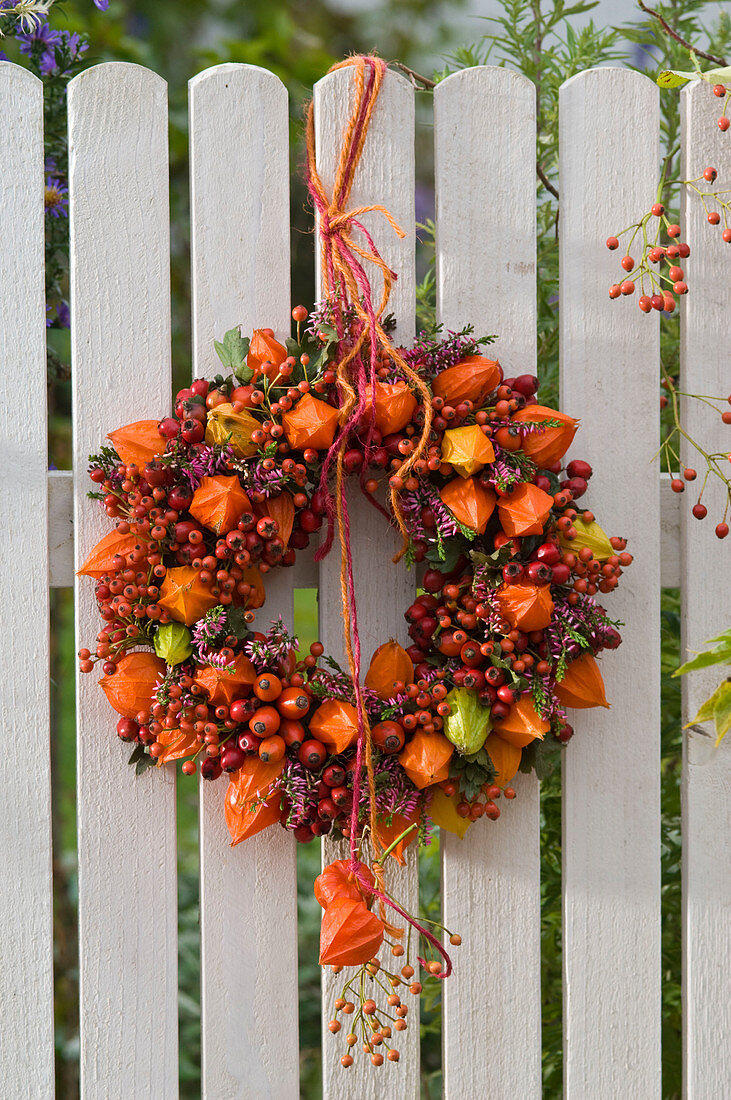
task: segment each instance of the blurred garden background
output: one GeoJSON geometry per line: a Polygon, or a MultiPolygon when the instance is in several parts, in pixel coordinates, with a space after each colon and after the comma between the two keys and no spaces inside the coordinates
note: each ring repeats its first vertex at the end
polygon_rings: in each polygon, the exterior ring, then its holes
{"type": "MultiPolygon", "coordinates": [[[[538,161],[543,178],[536,185],[539,238],[539,370],[543,403],[557,400],[558,329],[557,316],[558,201],[557,96],[562,81],[595,64],[622,64],[651,71],[672,66],[687,69],[688,51],[659,30],[657,22],[631,0],[567,3],[540,0],[171,0],[72,0],[54,5],[35,31],[12,31],[0,43],[1,56],[34,68],[46,82],[48,175],[62,197],[48,206],[50,464],[68,468],[71,438],[64,179],[65,85],[79,69],[103,60],[133,61],[152,68],[170,83],[173,342],[176,388],[185,384],[191,375],[187,136],[187,80],[203,68],[221,62],[250,62],[273,70],[288,87],[291,102],[293,303],[312,304],[314,291],[311,223],[299,170],[302,158],[302,108],[313,85],[343,54],[375,50],[437,81],[455,68],[488,62],[516,66],[538,87],[538,161]],[[66,36],[49,39],[49,28],[66,36]]],[[[74,673],[73,602],[71,590],[53,590],[52,601],[55,905],[56,931],[56,1028],[58,1096],[70,1100],[78,1094],[74,673]]],[[[680,713],[678,681],[668,677],[679,662],[678,592],[665,590],[663,608],[663,1097],[680,1096],[680,713]]],[[[180,1092],[184,1099],[200,1096],[199,968],[196,783],[181,782],[179,792],[180,1092]]],[[[543,1041],[544,1094],[549,1100],[562,1094],[561,983],[561,883],[560,774],[542,784],[543,1041]]],[[[300,1031],[303,1099],[320,1096],[319,969],[316,964],[320,912],[310,887],[319,865],[319,845],[300,846],[300,1031]]],[[[430,94],[419,90],[418,115],[419,323],[428,323],[434,311],[430,94]]],[[[720,56],[731,52],[729,4],[672,0],[654,6],[682,36],[720,56]]],[[[439,992],[427,998],[423,1020],[423,1098],[441,1096],[439,992]]],[[[297,593],[295,629],[305,647],[317,637],[316,591],[297,593]]],[[[422,896],[426,907],[438,905],[439,854],[436,840],[421,860],[422,896]]],[[[666,153],[675,149],[678,129],[678,94],[665,92],[663,122],[666,153]]],[[[676,374],[677,320],[664,325],[663,358],[669,374],[676,374]]],[[[10,28],[3,20],[14,0],[0,0],[0,30],[10,28]]],[[[500,318],[487,314],[487,331],[499,332],[500,318]]],[[[616,813],[622,813],[622,790],[617,791],[616,813]]]]}

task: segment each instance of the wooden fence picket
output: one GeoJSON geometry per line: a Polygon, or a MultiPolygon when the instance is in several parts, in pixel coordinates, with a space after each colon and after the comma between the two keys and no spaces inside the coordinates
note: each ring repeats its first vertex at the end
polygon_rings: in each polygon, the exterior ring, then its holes
{"type": "MultiPolygon", "coordinates": [[[[731,831],[728,824],[731,799],[731,734],[714,750],[712,726],[707,722],[702,730],[693,728],[685,734],[682,788],[683,825],[684,1059],[684,1095],[689,1100],[731,1095],[731,1009],[729,1005],[731,886],[731,831]]],[[[728,317],[731,306],[728,246],[707,222],[705,208],[696,193],[687,194],[681,223],[692,251],[685,265],[689,288],[681,320],[681,386],[685,392],[723,396],[729,393],[728,317]]],[[[714,538],[713,527],[724,518],[724,493],[715,478],[710,478],[703,497],[709,516],[700,524],[690,512],[697,483],[688,486],[681,504],[682,622],[682,651],[685,659],[730,626],[731,600],[729,593],[728,543],[714,538]]],[[[683,178],[698,178],[709,164],[718,170],[717,188],[728,187],[731,176],[731,147],[717,127],[718,105],[708,85],[698,83],[682,95],[683,178]]],[[[683,401],[684,424],[692,437],[702,441],[708,451],[729,453],[731,429],[700,402],[683,401]]],[[[713,692],[729,669],[719,665],[683,677],[683,721],[691,722],[703,701],[713,692]]],[[[698,454],[685,444],[680,455],[685,464],[703,469],[698,454]]]]}
{"type": "Polygon", "coordinates": [[[659,336],[657,315],[642,316],[634,299],[610,301],[607,287],[618,279],[620,253],[605,249],[606,237],[637,220],[654,201],[658,167],[659,91],[648,77],[623,69],[601,68],[577,75],[563,85],[560,94],[560,318],[562,407],[583,421],[569,456],[585,458],[594,468],[587,501],[601,503],[600,521],[607,533],[626,536],[636,559],[607,603],[609,614],[627,623],[622,646],[600,663],[612,710],[569,711],[576,732],[563,761],[564,1027],[566,1100],[607,1100],[626,1093],[647,1100],[661,1095],[660,998],[660,553],[659,466],[650,464],[659,444],[658,383],[659,336]]]}
{"type": "Polygon", "coordinates": [[[22,68],[0,60],[0,156],[3,196],[0,206],[0,463],[0,560],[3,564],[3,606],[5,614],[5,643],[0,649],[0,702],[6,750],[0,755],[0,789],[4,808],[0,829],[3,867],[0,894],[0,1003],[3,1007],[3,1023],[0,1029],[0,1060],[3,1095],[10,1097],[54,1095],[52,878],[51,873],[51,773],[49,743],[49,601],[46,533],[47,505],[43,171],[43,94],[41,81],[22,68]],[[21,763],[12,746],[21,746],[21,763]]]}
{"type": "MultiPolygon", "coordinates": [[[[198,74],[190,83],[191,198],[194,374],[209,377],[221,370],[212,342],[239,323],[247,333],[255,327],[273,327],[281,340],[290,330],[290,288],[288,105],[286,89],[275,75],[254,65],[220,65],[198,74]]],[[[299,1087],[297,973],[296,857],[294,836],[281,829],[266,831],[232,850],[223,815],[224,780],[211,784],[201,781],[200,811],[202,975],[202,1092],[210,1100],[231,1096],[283,1100],[297,1095],[299,1087]]],[[[267,579],[267,602],[259,617],[260,629],[279,615],[292,628],[294,569],[275,570],[267,579]]]]}
{"type": "MultiPolygon", "coordinates": [[[[398,275],[389,306],[397,321],[396,341],[408,342],[414,335],[415,289],[414,246],[414,92],[407,80],[389,71],[376,107],[350,199],[351,208],[382,202],[407,234],[400,240],[379,213],[364,215],[363,220],[385,261],[398,275]]],[[[405,641],[404,612],[415,596],[415,574],[389,560],[400,544],[374,510],[357,492],[350,492],[349,499],[359,625],[365,669],[375,648],[390,637],[405,641]]],[[[322,985],[323,1009],[323,1067],[324,1095],[330,1100],[356,1097],[360,1100],[412,1100],[419,1095],[419,1031],[417,1003],[411,998],[408,1028],[399,1044],[402,1060],[397,1064],[387,1063],[377,1072],[361,1054],[347,1074],[338,1063],[343,1047],[327,1032],[327,1021],[333,1018],[333,1002],[343,985],[342,978],[324,969],[322,985]]],[[[318,170],[327,191],[331,193],[344,125],[351,107],[351,73],[345,68],[327,76],[314,86],[318,170]]],[[[321,563],[319,596],[320,637],[327,651],[345,665],[339,581],[340,559],[336,549],[321,563]]],[[[409,849],[406,869],[398,870],[389,859],[386,883],[412,912],[419,905],[416,847],[409,849]]],[[[344,857],[346,845],[323,841],[323,861],[344,857]]],[[[378,300],[381,284],[374,278],[374,298],[378,300]]]]}
{"type": "MultiPolygon", "coordinates": [[[[89,68],[69,85],[71,278],[76,552],[77,569],[109,527],[101,508],[87,501],[87,460],[122,417],[129,423],[170,407],[170,316],[167,109],[166,84],[159,76],[134,64],[112,63],[89,68]]],[[[130,748],[114,738],[112,713],[94,674],[77,676],[77,751],[81,1080],[82,1100],[153,1096],[158,1100],[172,1100],[178,1093],[177,934],[175,775],[171,768],[150,769],[141,779],[125,764],[130,748]]],[[[92,645],[100,625],[92,582],[82,577],[76,588],[77,646],[92,645]]]]}
{"type": "MultiPolygon", "coordinates": [[[[478,335],[497,333],[500,339],[485,353],[500,360],[507,376],[535,373],[537,341],[535,187],[535,88],[525,77],[505,68],[484,67],[465,70],[446,79],[435,91],[435,149],[438,319],[450,330],[472,323],[478,335]]],[[[463,839],[442,831],[443,919],[446,927],[462,936],[464,946],[453,951],[455,971],[444,986],[443,1041],[445,1096],[452,1100],[484,1093],[487,1079],[491,1097],[540,1097],[540,922],[539,803],[536,777],[519,775],[515,780],[516,802],[504,805],[500,821],[478,820],[463,839]]]]}

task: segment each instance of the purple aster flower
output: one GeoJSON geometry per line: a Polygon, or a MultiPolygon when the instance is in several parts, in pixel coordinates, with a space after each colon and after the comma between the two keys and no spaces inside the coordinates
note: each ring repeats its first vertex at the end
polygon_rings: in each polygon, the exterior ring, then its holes
{"type": "Polygon", "coordinates": [[[46,213],[53,217],[57,218],[68,215],[68,188],[58,177],[48,176],[46,181],[44,201],[46,213]]]}
{"type": "Polygon", "coordinates": [[[53,323],[53,320],[51,316],[52,308],[51,304],[46,304],[46,327],[50,328],[53,323]]]}
{"type": "Polygon", "coordinates": [[[39,46],[44,47],[44,51],[53,57],[53,46],[60,41],[61,33],[52,29],[44,18],[36,17],[37,21],[33,27],[26,32],[16,34],[16,39],[19,44],[20,52],[30,57],[35,48],[39,46]]]}
{"type": "Polygon", "coordinates": [[[109,4],[109,0],[94,0],[94,4],[97,9],[104,12],[108,10],[109,4]]]}
{"type": "Polygon", "coordinates": [[[68,303],[64,300],[61,300],[56,307],[56,317],[59,324],[64,328],[70,328],[70,311],[68,303]]]}

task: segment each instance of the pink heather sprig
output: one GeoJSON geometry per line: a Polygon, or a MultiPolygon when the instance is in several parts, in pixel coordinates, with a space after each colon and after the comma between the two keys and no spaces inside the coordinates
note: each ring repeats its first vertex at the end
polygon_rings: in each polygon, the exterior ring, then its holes
{"type": "MultiPolygon", "coordinates": [[[[195,667],[188,662],[174,666],[168,666],[165,675],[156,682],[150,698],[164,707],[170,702],[169,688],[174,684],[179,684],[180,678],[184,675],[193,677],[195,673],[195,667]]],[[[180,688],[182,693],[179,698],[183,707],[194,706],[200,701],[198,697],[193,696],[188,690],[180,688]]]]}
{"type": "Polygon", "coordinates": [[[550,654],[559,665],[578,656],[583,650],[588,649],[597,652],[608,645],[615,646],[618,635],[613,623],[609,619],[604,609],[589,594],[579,594],[579,600],[574,604],[569,603],[567,596],[557,595],[554,599],[554,610],[550,624],[546,629],[544,637],[550,654]],[[574,635],[579,635],[585,644],[581,644],[574,635]]]}
{"type": "Polygon", "coordinates": [[[307,820],[316,809],[319,800],[317,792],[318,781],[314,778],[314,774],[310,772],[297,760],[287,757],[284,770],[272,786],[271,791],[280,792],[287,798],[291,805],[289,810],[286,824],[287,828],[293,829],[304,820],[307,820]]]}
{"type": "Polygon", "coordinates": [[[485,631],[501,634],[506,632],[506,623],[498,602],[496,589],[490,585],[486,578],[490,574],[494,572],[489,565],[481,565],[476,567],[473,580],[472,591],[474,598],[486,606],[485,631]]]}
{"type": "Polygon", "coordinates": [[[267,497],[279,494],[293,479],[283,471],[280,465],[271,470],[265,470],[262,465],[264,458],[255,463],[248,461],[235,461],[232,466],[239,474],[244,488],[249,492],[258,492],[263,494],[267,497]]]}
{"type": "MultiPolygon", "coordinates": [[[[398,814],[407,818],[414,818],[423,801],[423,796],[410,780],[400,766],[396,756],[384,755],[376,764],[375,770],[376,792],[376,805],[380,813],[387,816],[398,814]]],[[[369,804],[369,791],[364,785],[359,792],[359,815],[367,820],[369,804]]]]}
{"type": "MultiPolygon", "coordinates": [[[[192,630],[192,644],[195,651],[212,646],[227,628],[227,613],[223,605],[217,605],[207,611],[203,617],[196,622],[192,630]]],[[[201,658],[199,663],[207,663],[207,661],[201,658]]]]}
{"type": "Polygon", "coordinates": [[[283,621],[280,617],[271,622],[265,640],[251,638],[244,643],[244,651],[259,672],[287,658],[292,651],[297,649],[298,641],[296,637],[288,633],[284,626],[283,621]]]}
{"type": "Polygon", "coordinates": [[[412,347],[403,353],[404,360],[413,368],[417,368],[424,377],[431,379],[438,373],[459,362],[467,356],[479,353],[480,345],[490,338],[478,338],[473,337],[471,327],[458,332],[449,330],[444,338],[438,333],[434,335],[422,330],[412,347]]]}
{"type": "Polygon", "coordinates": [[[202,443],[197,453],[188,458],[184,464],[180,464],[182,474],[187,480],[191,489],[195,492],[204,477],[211,476],[230,470],[234,456],[232,449],[228,444],[215,444],[211,446],[202,443]]]}

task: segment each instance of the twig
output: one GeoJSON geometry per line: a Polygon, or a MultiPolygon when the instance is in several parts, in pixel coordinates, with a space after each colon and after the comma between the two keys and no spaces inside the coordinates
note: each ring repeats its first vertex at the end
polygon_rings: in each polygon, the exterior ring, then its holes
{"type": "Polygon", "coordinates": [[[436,86],[436,82],[427,77],[420,75],[400,61],[391,61],[390,66],[400,70],[409,77],[414,85],[420,85],[427,90],[433,90],[436,86]]]}
{"type": "Polygon", "coordinates": [[[559,198],[559,192],[553,184],[548,179],[539,161],[536,161],[536,171],[539,178],[544,187],[558,200],[559,198]]]}
{"type": "Polygon", "coordinates": [[[644,0],[638,0],[639,8],[658,21],[666,33],[690,52],[699,57],[709,61],[720,67],[725,67],[727,63],[725,59],[714,56],[694,46],[677,33],[657,11],[645,5],[644,0]]]}

